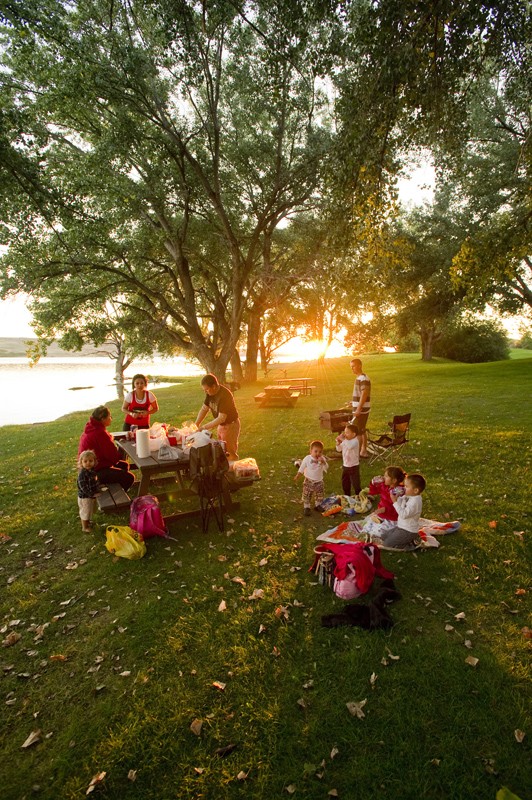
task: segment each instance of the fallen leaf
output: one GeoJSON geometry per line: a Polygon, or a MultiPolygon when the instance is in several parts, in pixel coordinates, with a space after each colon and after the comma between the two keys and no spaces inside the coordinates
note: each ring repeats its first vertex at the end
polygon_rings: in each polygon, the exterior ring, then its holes
{"type": "Polygon", "coordinates": [[[496,528],[498,523],[494,520],[493,520],[489,522],[488,525],[490,528],[494,529],[496,528]]]}
{"type": "Polygon", "coordinates": [[[236,775],[237,779],[241,781],[246,780],[249,774],[249,772],[245,772],[241,771],[236,775]]]}
{"type": "Polygon", "coordinates": [[[131,671],[126,670],[119,673],[119,675],[123,677],[128,677],[131,675],[131,671]]]}
{"type": "Polygon", "coordinates": [[[190,726],[190,730],[197,736],[200,736],[203,723],[202,720],[196,718],[192,722],[190,726]]]}
{"type": "Polygon", "coordinates": [[[194,772],[195,770],[196,774],[200,775],[204,772],[204,768],[198,767],[194,767],[194,772]]]}
{"type": "Polygon", "coordinates": [[[303,689],[307,689],[306,690],[313,688],[314,684],[314,682],[312,679],[303,684],[303,689]]]}
{"type": "Polygon", "coordinates": [[[459,612],[459,613],[455,615],[455,619],[458,620],[464,620],[466,616],[465,613],[466,612],[459,612]]]}
{"type": "Polygon", "coordinates": [[[263,558],[259,563],[259,567],[262,567],[267,565],[268,563],[268,558],[263,558]]]}
{"type": "Polygon", "coordinates": [[[67,656],[66,656],[62,654],[54,654],[49,657],[50,662],[51,661],[58,661],[62,662],[67,661],[67,656]]]}
{"type": "Polygon", "coordinates": [[[339,749],[335,746],[331,749],[330,758],[331,760],[335,758],[335,756],[339,753],[339,749]]]}
{"type": "Polygon", "coordinates": [[[255,600],[262,599],[264,595],[264,590],[262,589],[254,589],[252,595],[248,596],[248,600],[255,600]]]}
{"type": "Polygon", "coordinates": [[[309,706],[308,705],[304,698],[300,698],[297,700],[297,704],[303,709],[305,709],[309,706]]]}
{"type": "Polygon", "coordinates": [[[394,660],[395,661],[400,660],[400,656],[394,655],[391,652],[387,647],[387,653],[390,659],[394,660]]]}
{"type": "Polygon", "coordinates": [[[22,750],[28,748],[37,743],[41,740],[41,730],[39,729],[32,732],[21,746],[22,750]]]}
{"type": "Polygon", "coordinates": [[[435,758],[433,758],[430,763],[435,766],[439,766],[441,762],[441,759],[435,758]]]}
{"type": "Polygon", "coordinates": [[[514,732],[514,734],[515,738],[518,743],[522,743],[526,735],[524,731],[517,729],[514,732]]]}
{"type": "Polygon", "coordinates": [[[522,541],[524,536],[524,531],[514,531],[513,534],[520,538],[522,541]]]}
{"type": "Polygon", "coordinates": [[[515,592],[515,595],[520,596],[524,595],[527,593],[526,589],[522,588],[518,588],[515,592]]]}
{"type": "Polygon", "coordinates": [[[338,792],[336,789],[332,789],[328,792],[328,796],[333,797],[338,797],[338,792]]]}
{"type": "Polygon", "coordinates": [[[107,773],[103,770],[102,772],[96,773],[91,780],[89,785],[86,791],[86,796],[93,792],[98,785],[103,781],[107,773]]]}
{"type": "Polygon", "coordinates": [[[464,642],[464,646],[470,649],[473,647],[471,640],[466,639],[464,642]]]}
{"type": "Polygon", "coordinates": [[[227,607],[225,600],[222,600],[219,605],[217,610],[220,612],[226,611],[227,607]]]}
{"type": "Polygon", "coordinates": [[[359,702],[351,702],[345,703],[351,715],[355,716],[360,719],[363,719],[365,716],[363,709],[367,702],[367,698],[366,698],[359,702]]]}
{"type": "Polygon", "coordinates": [[[210,685],[213,685],[211,686],[220,690],[220,691],[224,691],[226,687],[226,684],[220,681],[215,681],[210,685]]]}
{"type": "Polygon", "coordinates": [[[244,587],[246,586],[246,582],[241,578],[237,576],[236,576],[231,579],[233,581],[231,582],[237,583],[243,586],[244,587]]]}
{"type": "Polygon", "coordinates": [[[521,632],[525,638],[530,639],[532,639],[532,629],[526,626],[521,629],[521,632]]]}
{"type": "Polygon", "coordinates": [[[294,794],[296,790],[296,786],[294,784],[290,784],[285,788],[286,792],[290,794],[294,794]]]}
{"type": "Polygon", "coordinates": [[[137,770],[131,769],[128,772],[127,779],[133,782],[136,780],[137,773],[137,770]]]}
{"type": "Polygon", "coordinates": [[[258,634],[260,634],[267,630],[266,628],[267,627],[262,624],[261,623],[258,630],[258,634]]]}
{"type": "Polygon", "coordinates": [[[451,624],[446,624],[445,627],[445,631],[448,632],[452,631],[454,630],[454,626],[450,625],[451,624]]]}
{"type": "Polygon", "coordinates": [[[275,657],[279,657],[280,655],[280,650],[275,646],[274,645],[272,652],[272,653],[275,657]]]}
{"type": "Polygon", "coordinates": [[[15,631],[11,631],[8,635],[2,642],[2,646],[7,647],[13,646],[15,644],[22,638],[21,634],[15,631]]]}
{"type": "Polygon", "coordinates": [[[378,676],[373,672],[370,677],[370,684],[374,689],[378,676]]]}
{"type": "Polygon", "coordinates": [[[466,663],[474,667],[479,663],[479,659],[475,657],[470,655],[465,659],[465,663],[466,663]]]}

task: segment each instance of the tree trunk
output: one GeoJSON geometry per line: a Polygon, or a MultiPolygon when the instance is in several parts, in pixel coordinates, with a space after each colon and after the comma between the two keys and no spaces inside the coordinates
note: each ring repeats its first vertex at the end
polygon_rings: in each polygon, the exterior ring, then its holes
{"type": "Polygon", "coordinates": [[[240,356],[237,350],[235,350],[230,362],[231,366],[232,380],[237,382],[241,385],[244,381],[244,376],[241,363],[240,356]]]}
{"type": "Polygon", "coordinates": [[[421,357],[423,361],[428,361],[432,360],[432,354],[434,339],[434,331],[432,327],[427,329],[422,329],[420,333],[421,341],[421,347],[422,353],[421,357]]]}
{"type": "Polygon", "coordinates": [[[246,358],[245,379],[246,383],[255,383],[257,380],[257,362],[259,350],[259,341],[260,327],[262,316],[262,309],[254,305],[250,311],[247,329],[247,339],[246,358]]]}
{"type": "Polygon", "coordinates": [[[126,369],[130,362],[128,359],[125,364],[126,359],[124,351],[120,348],[117,348],[117,354],[115,360],[115,381],[116,391],[118,399],[123,399],[125,392],[125,387],[124,374],[126,369]]]}

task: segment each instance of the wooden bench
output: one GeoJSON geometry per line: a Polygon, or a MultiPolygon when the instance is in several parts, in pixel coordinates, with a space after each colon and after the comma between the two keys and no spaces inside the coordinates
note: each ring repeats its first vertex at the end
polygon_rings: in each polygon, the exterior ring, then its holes
{"type": "Polygon", "coordinates": [[[120,484],[111,484],[106,488],[108,489],[97,496],[97,503],[100,511],[107,513],[116,513],[130,507],[131,500],[120,484]]]}
{"type": "Polygon", "coordinates": [[[266,393],[265,392],[261,392],[254,396],[254,399],[255,401],[260,403],[261,402],[265,399],[266,395],[266,393]]]}

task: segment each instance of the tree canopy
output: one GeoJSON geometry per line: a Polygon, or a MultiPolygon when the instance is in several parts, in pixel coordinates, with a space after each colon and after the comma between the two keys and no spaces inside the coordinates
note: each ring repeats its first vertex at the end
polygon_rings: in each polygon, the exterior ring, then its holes
{"type": "MultiPolygon", "coordinates": [[[[308,236],[307,220],[315,218],[318,230],[327,229],[327,247],[332,254],[323,272],[334,292],[333,265],[346,258],[354,267],[353,283],[361,280],[349,251],[392,214],[394,182],[406,150],[421,144],[454,156],[461,151],[473,127],[472,104],[479,82],[503,75],[508,101],[519,107],[519,91],[526,98],[526,46],[531,17],[523,0],[399,2],[300,0],[294,3],[217,0],[201,2],[90,0],[81,4],[50,0],[5,5],[1,16],[2,96],[0,111],[1,236],[8,249],[0,282],[2,296],[25,290],[40,304],[58,307],[64,287],[73,287],[81,310],[84,299],[103,313],[109,299],[157,345],[193,356],[208,370],[223,378],[229,363],[238,368],[237,348],[247,325],[248,367],[257,359],[261,321],[299,281],[312,296],[311,270],[319,265],[323,238],[308,236]]],[[[461,280],[469,281],[465,245],[456,269],[461,280]]],[[[501,206],[490,228],[495,239],[507,207],[501,206]]],[[[481,254],[483,232],[471,230],[470,240],[481,254]]],[[[508,247],[502,242],[500,263],[507,265],[508,247]]],[[[515,255],[523,250],[514,237],[510,244],[515,255]]]]}

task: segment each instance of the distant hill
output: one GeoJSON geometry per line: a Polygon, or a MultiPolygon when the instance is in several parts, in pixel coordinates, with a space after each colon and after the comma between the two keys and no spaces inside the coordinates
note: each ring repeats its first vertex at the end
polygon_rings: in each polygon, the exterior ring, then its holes
{"type": "MultiPolygon", "coordinates": [[[[0,357],[4,358],[9,357],[25,357],[28,347],[28,342],[36,342],[37,338],[0,337],[0,357]]],[[[97,355],[95,346],[86,346],[79,352],[66,351],[62,349],[54,342],[48,349],[47,355],[51,357],[59,357],[63,356],[74,357],[84,357],[97,355]]],[[[109,351],[109,348],[102,346],[98,351],[109,351]]]]}

